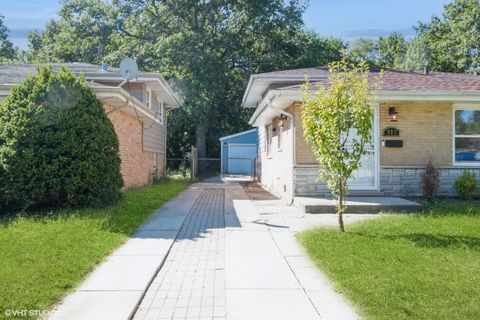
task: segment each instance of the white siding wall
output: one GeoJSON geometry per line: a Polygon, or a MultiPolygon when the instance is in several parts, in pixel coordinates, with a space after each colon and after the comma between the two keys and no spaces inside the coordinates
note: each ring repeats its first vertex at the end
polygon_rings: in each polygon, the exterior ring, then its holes
{"type": "Polygon", "coordinates": [[[135,83],[129,82],[131,83],[125,84],[121,87],[128,92],[133,96],[139,100],[145,103],[144,95],[145,87],[146,87],[144,83],[135,83]]]}
{"type": "Polygon", "coordinates": [[[165,123],[166,125],[165,116],[165,109],[162,113],[158,113],[157,107],[161,106],[157,100],[157,96],[152,91],[152,111],[156,116],[156,121],[149,119],[144,122],[143,127],[143,150],[146,151],[161,153],[165,153],[166,144],[165,141],[165,123]],[[161,124],[157,122],[159,120],[161,124]]]}
{"type": "Polygon", "coordinates": [[[293,132],[291,122],[288,129],[282,131],[282,150],[279,150],[278,145],[278,135],[273,135],[271,150],[271,154],[267,155],[266,141],[268,136],[264,126],[260,127],[258,132],[259,136],[259,160],[258,168],[260,181],[264,188],[286,201],[291,201],[293,194],[293,132]]]}

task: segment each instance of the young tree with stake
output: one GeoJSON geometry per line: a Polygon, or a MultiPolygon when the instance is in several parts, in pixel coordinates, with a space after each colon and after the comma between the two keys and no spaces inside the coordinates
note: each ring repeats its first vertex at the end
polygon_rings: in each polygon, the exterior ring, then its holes
{"type": "Polygon", "coordinates": [[[372,106],[375,98],[375,94],[380,84],[382,74],[376,77],[370,77],[367,63],[361,63],[357,65],[348,63],[344,61],[330,63],[330,75],[326,85],[319,84],[316,92],[312,94],[312,87],[307,80],[303,88],[303,109],[302,114],[305,139],[312,147],[320,166],[319,179],[327,183],[337,204],[336,209],[338,217],[340,231],[344,232],[343,214],[346,210],[345,198],[348,192],[348,180],[353,177],[355,171],[360,167],[361,157],[369,153],[364,147],[372,141],[372,132],[374,111],[372,106]]]}

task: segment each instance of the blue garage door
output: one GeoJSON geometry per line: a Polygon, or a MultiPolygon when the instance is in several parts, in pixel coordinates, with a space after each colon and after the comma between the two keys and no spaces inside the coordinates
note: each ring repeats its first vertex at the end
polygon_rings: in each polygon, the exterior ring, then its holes
{"type": "Polygon", "coordinates": [[[247,174],[252,175],[254,170],[256,154],[257,154],[257,148],[256,144],[230,144],[229,147],[228,172],[231,174],[247,174]]]}

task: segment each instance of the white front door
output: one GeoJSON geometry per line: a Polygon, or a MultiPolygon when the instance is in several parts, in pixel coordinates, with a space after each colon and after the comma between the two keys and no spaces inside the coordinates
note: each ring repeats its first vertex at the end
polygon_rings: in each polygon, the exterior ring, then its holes
{"type": "MultiPolygon", "coordinates": [[[[377,136],[378,132],[377,124],[378,118],[377,114],[379,109],[376,106],[375,110],[373,124],[374,122],[372,133],[372,143],[364,147],[370,152],[366,155],[362,156],[361,160],[361,164],[359,169],[353,173],[353,177],[348,181],[348,185],[350,190],[378,190],[378,181],[377,158],[378,146],[377,148],[378,140],[377,136]]],[[[356,134],[355,132],[350,133],[351,138],[354,138],[356,134]]]]}

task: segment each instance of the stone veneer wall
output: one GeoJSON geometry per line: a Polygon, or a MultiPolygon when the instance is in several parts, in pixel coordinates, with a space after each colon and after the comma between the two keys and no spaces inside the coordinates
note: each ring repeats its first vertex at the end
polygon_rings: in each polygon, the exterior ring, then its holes
{"type": "MultiPolygon", "coordinates": [[[[421,175],[424,171],[423,167],[384,167],[380,169],[380,190],[384,192],[386,196],[422,196],[421,175]]],[[[294,188],[296,196],[329,196],[331,193],[324,183],[319,182],[317,179],[318,174],[317,167],[297,167],[294,171],[294,188]]],[[[438,169],[440,172],[440,180],[439,195],[446,196],[456,196],[454,185],[456,178],[465,171],[470,171],[476,174],[480,178],[480,168],[444,167],[438,169]]]]}
{"type": "MultiPolygon", "coordinates": [[[[421,176],[425,169],[421,167],[400,168],[394,167],[385,167],[380,169],[380,186],[387,196],[422,196],[421,176]]],[[[439,195],[448,196],[457,196],[454,185],[456,178],[465,171],[471,171],[480,177],[480,168],[445,167],[438,169],[440,173],[440,186],[438,192],[439,195]]]]}
{"type": "Polygon", "coordinates": [[[326,185],[326,184],[318,181],[318,167],[313,166],[311,167],[298,167],[294,168],[294,192],[296,196],[330,196],[331,192],[326,185]]]}

